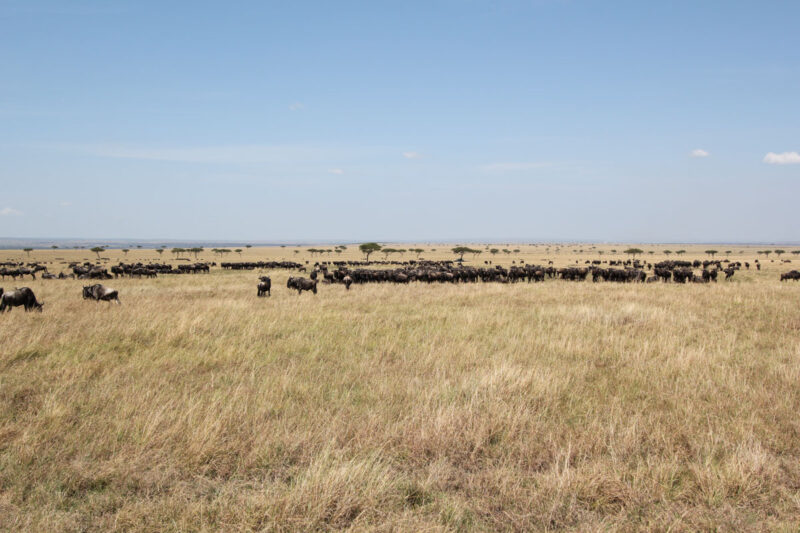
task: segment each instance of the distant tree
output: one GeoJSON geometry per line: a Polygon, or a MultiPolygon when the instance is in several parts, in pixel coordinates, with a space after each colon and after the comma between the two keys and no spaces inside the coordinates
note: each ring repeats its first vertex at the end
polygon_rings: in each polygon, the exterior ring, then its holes
{"type": "Polygon", "coordinates": [[[417,248],[410,250],[415,253],[417,258],[421,257],[420,256],[424,251],[424,249],[420,248],[417,248]]]}
{"type": "Polygon", "coordinates": [[[653,250],[649,250],[647,253],[651,255],[653,255],[655,252],[653,250]]]}
{"type": "Polygon", "coordinates": [[[236,249],[235,248],[235,252],[240,256],[241,259],[241,255],[243,250],[240,248],[236,249]]]}
{"type": "Polygon", "coordinates": [[[791,251],[792,254],[796,255],[800,254],[800,250],[795,250],[791,251]]]}
{"type": "Polygon", "coordinates": [[[670,250],[663,250],[663,254],[667,255],[668,256],[673,252],[670,250]]]}
{"type": "Polygon", "coordinates": [[[717,250],[707,250],[704,252],[710,256],[713,260],[713,258],[718,252],[717,250]]]}
{"type": "Polygon", "coordinates": [[[365,256],[366,261],[369,262],[369,256],[373,253],[381,250],[382,246],[375,242],[370,242],[366,243],[359,244],[359,249],[365,256]]]}
{"type": "Polygon", "coordinates": [[[178,247],[174,247],[173,249],[172,247],[171,253],[177,258],[179,258],[181,254],[185,252],[185,249],[178,247]]]}
{"type": "Polygon", "coordinates": [[[142,245],[136,245],[137,248],[140,249],[142,248],[142,245]]]}
{"type": "Polygon", "coordinates": [[[463,256],[467,253],[475,253],[476,251],[466,246],[458,246],[451,249],[451,250],[454,254],[459,256],[459,260],[463,260],[463,256]]]}
{"type": "Polygon", "coordinates": [[[624,249],[624,253],[631,256],[635,258],[637,254],[642,254],[643,252],[644,251],[638,248],[630,248],[625,250],[624,249]]]}
{"type": "Polygon", "coordinates": [[[250,244],[246,244],[245,247],[249,249],[250,248],[252,248],[252,245],[250,244]]]}
{"type": "Polygon", "coordinates": [[[297,249],[295,249],[294,252],[295,254],[299,254],[301,252],[297,249]]]}
{"type": "Polygon", "coordinates": [[[725,252],[726,256],[731,256],[729,255],[733,252],[730,250],[726,250],[725,252]]]}
{"type": "Polygon", "coordinates": [[[615,249],[611,249],[611,251],[610,249],[611,253],[616,254],[617,252],[617,250],[615,249]]]}
{"type": "Polygon", "coordinates": [[[511,254],[511,250],[510,250],[506,248],[505,248],[501,251],[506,254],[511,254]]]}
{"type": "Polygon", "coordinates": [[[56,245],[52,245],[51,248],[55,250],[56,249],[58,249],[58,246],[56,245]]]}
{"type": "Polygon", "coordinates": [[[33,248],[24,248],[23,251],[26,252],[27,256],[30,257],[30,252],[33,251],[33,248]]]}
{"type": "Polygon", "coordinates": [[[773,252],[770,250],[765,250],[761,252],[768,258],[769,254],[773,252]]]}
{"type": "Polygon", "coordinates": [[[344,245],[340,245],[339,248],[344,251],[345,250],[348,248],[344,245]]]}
{"type": "Polygon", "coordinates": [[[343,251],[339,248],[336,248],[335,251],[336,254],[341,254],[342,252],[343,251]]]}
{"type": "Polygon", "coordinates": [[[685,254],[687,252],[684,250],[678,250],[677,249],[676,254],[681,255],[685,254]]]}
{"type": "Polygon", "coordinates": [[[515,249],[513,251],[515,254],[519,254],[520,253],[520,249],[515,249]]]}
{"type": "Polygon", "coordinates": [[[497,255],[498,254],[500,250],[496,248],[492,248],[491,250],[490,248],[490,254],[495,255],[497,255]]]}
{"type": "Polygon", "coordinates": [[[157,248],[155,251],[161,256],[163,254],[164,250],[163,248],[157,248]]]}
{"type": "Polygon", "coordinates": [[[384,260],[387,260],[389,255],[397,252],[397,250],[393,248],[383,248],[380,252],[384,254],[384,260]]]}
{"type": "Polygon", "coordinates": [[[105,248],[104,248],[100,246],[97,246],[92,248],[91,247],[90,251],[96,253],[98,260],[100,257],[100,253],[105,251],[105,248]]]}
{"type": "Polygon", "coordinates": [[[778,249],[774,250],[774,253],[780,258],[781,255],[785,253],[785,250],[781,249],[778,249]]]}
{"type": "Polygon", "coordinates": [[[127,256],[127,255],[130,250],[128,249],[121,249],[121,250],[125,256],[126,258],[127,256]]]}

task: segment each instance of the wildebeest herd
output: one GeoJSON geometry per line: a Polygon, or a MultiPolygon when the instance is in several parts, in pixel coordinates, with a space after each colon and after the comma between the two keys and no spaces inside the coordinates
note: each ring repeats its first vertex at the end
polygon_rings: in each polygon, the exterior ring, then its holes
{"type": "MultiPolygon", "coordinates": [[[[592,282],[640,283],[662,282],[685,283],[714,283],[722,273],[728,281],[742,268],[750,269],[750,263],[722,261],[664,261],[653,264],[633,260],[623,261],[588,261],[586,266],[553,267],[551,262],[547,265],[515,264],[509,267],[491,266],[488,260],[482,267],[466,266],[457,261],[431,261],[421,260],[404,262],[322,262],[314,264],[308,278],[291,276],[287,281],[287,289],[317,294],[319,278],[325,284],[343,284],[348,291],[352,284],[383,283],[407,284],[412,282],[427,283],[490,283],[542,282],[548,279],[560,279],[568,281],[585,281],[591,277],[592,282]],[[397,268],[366,268],[377,265],[392,266],[397,268]]],[[[176,268],[166,264],[152,263],[119,264],[108,269],[89,263],[69,263],[71,273],[49,274],[46,266],[35,263],[0,263],[0,277],[10,276],[14,279],[28,275],[34,280],[39,272],[43,279],[109,279],[122,276],[151,278],[163,274],[209,273],[214,263],[181,264],[176,268]]],[[[39,302],[29,286],[7,291],[0,289],[0,312],[7,311],[14,307],[42,311],[44,302],[39,302]]],[[[307,271],[306,265],[289,261],[221,263],[222,268],[228,270],[280,269],[307,271]]],[[[118,291],[98,283],[83,287],[83,299],[120,303],[118,291]]],[[[270,296],[272,285],[269,276],[260,276],[257,286],[257,297],[270,296]]],[[[780,275],[780,281],[792,280],[800,282],[800,271],[792,270],[780,275]]],[[[756,259],[755,266],[759,271],[761,266],[756,259]]]]}

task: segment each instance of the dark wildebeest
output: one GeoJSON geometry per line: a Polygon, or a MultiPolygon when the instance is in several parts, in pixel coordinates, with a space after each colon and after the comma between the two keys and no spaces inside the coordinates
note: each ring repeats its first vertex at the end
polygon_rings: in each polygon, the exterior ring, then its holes
{"type": "Polygon", "coordinates": [[[784,273],[782,273],[780,277],[780,281],[789,280],[793,280],[797,281],[800,280],[800,271],[794,270],[784,273]]]}
{"type": "Polygon", "coordinates": [[[342,281],[347,289],[348,291],[353,281],[351,277],[348,275],[342,279],[342,281]]]}
{"type": "Polygon", "coordinates": [[[271,296],[271,279],[267,276],[262,276],[259,278],[260,282],[257,287],[258,288],[258,292],[257,296],[260,297],[265,296],[263,295],[271,296]]]}
{"type": "Polygon", "coordinates": [[[43,302],[38,302],[33,292],[30,288],[25,287],[6,292],[0,289],[0,312],[9,311],[12,307],[23,306],[26,311],[37,310],[41,312],[43,307],[43,302]]]}
{"type": "Polygon", "coordinates": [[[121,304],[118,298],[118,291],[104,286],[101,284],[95,284],[95,285],[83,287],[83,299],[93,299],[98,302],[102,300],[105,301],[116,301],[116,303],[121,304]]]}
{"type": "Polygon", "coordinates": [[[287,281],[287,288],[292,289],[297,289],[300,295],[304,290],[313,292],[315,295],[317,292],[317,281],[309,279],[297,277],[290,277],[287,281]]]}

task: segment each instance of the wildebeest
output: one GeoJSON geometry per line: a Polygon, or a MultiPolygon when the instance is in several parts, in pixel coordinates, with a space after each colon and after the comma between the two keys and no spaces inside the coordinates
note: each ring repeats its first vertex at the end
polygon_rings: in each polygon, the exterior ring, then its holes
{"type": "Polygon", "coordinates": [[[784,273],[782,273],[780,277],[780,281],[789,280],[793,280],[797,281],[800,280],[800,271],[794,270],[784,273]]]}
{"type": "Polygon", "coordinates": [[[257,296],[261,297],[265,295],[270,296],[271,294],[271,279],[267,276],[261,276],[259,279],[260,281],[257,287],[258,291],[257,296]]]}
{"type": "Polygon", "coordinates": [[[101,284],[95,284],[95,285],[83,287],[83,299],[93,299],[98,302],[102,300],[105,301],[116,301],[116,303],[121,304],[118,298],[118,291],[104,286],[101,284]]]}
{"type": "Polygon", "coordinates": [[[43,307],[44,302],[38,302],[32,290],[26,286],[22,288],[18,288],[12,291],[5,292],[0,288],[0,312],[9,311],[12,307],[23,306],[26,311],[37,310],[41,312],[43,307]]]}
{"type": "Polygon", "coordinates": [[[342,279],[342,281],[347,289],[345,290],[349,290],[350,286],[351,285],[353,281],[351,277],[348,275],[342,279]]]}
{"type": "Polygon", "coordinates": [[[317,281],[309,279],[298,277],[290,277],[287,281],[287,288],[292,289],[298,289],[298,294],[302,294],[302,291],[310,291],[316,294],[317,292],[317,281]]]}

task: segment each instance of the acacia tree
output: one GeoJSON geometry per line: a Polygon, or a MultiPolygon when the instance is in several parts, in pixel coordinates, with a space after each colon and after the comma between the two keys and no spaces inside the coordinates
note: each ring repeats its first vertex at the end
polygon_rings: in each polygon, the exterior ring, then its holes
{"type": "Polygon", "coordinates": [[[163,254],[164,250],[163,248],[157,248],[155,251],[161,256],[163,254]]]}
{"type": "Polygon", "coordinates": [[[668,256],[673,252],[670,250],[663,250],[663,253],[668,256]]]}
{"type": "Polygon", "coordinates": [[[713,257],[719,252],[716,250],[706,250],[705,253],[708,254],[713,260],[713,257]]]}
{"type": "Polygon", "coordinates": [[[126,248],[127,249],[121,249],[121,250],[125,256],[126,258],[127,256],[127,255],[130,250],[126,248]]]}
{"type": "Polygon", "coordinates": [[[235,251],[240,257],[241,259],[242,250],[240,247],[239,249],[235,249],[235,251]]]}
{"type": "Polygon", "coordinates": [[[381,250],[382,246],[375,242],[370,242],[366,243],[359,244],[359,249],[365,256],[367,263],[369,262],[369,256],[373,253],[381,250]]]}
{"type": "Polygon", "coordinates": [[[30,252],[34,250],[31,248],[24,248],[23,251],[26,252],[27,256],[30,257],[30,252]]]}
{"type": "Polygon", "coordinates": [[[624,251],[624,253],[629,255],[635,258],[637,254],[642,254],[643,252],[644,251],[638,248],[629,248],[624,251]]]}
{"type": "Polygon", "coordinates": [[[784,252],[785,254],[785,250],[781,249],[778,249],[774,250],[774,252],[780,259],[780,257],[784,252]]]}
{"type": "Polygon", "coordinates": [[[451,249],[453,253],[459,256],[459,260],[463,262],[463,256],[467,253],[479,253],[479,251],[474,250],[466,246],[458,246],[451,249]]]}
{"type": "Polygon", "coordinates": [[[90,251],[96,253],[98,260],[100,257],[100,253],[105,251],[105,248],[104,248],[100,246],[97,246],[92,248],[91,247],[90,251]]]}

